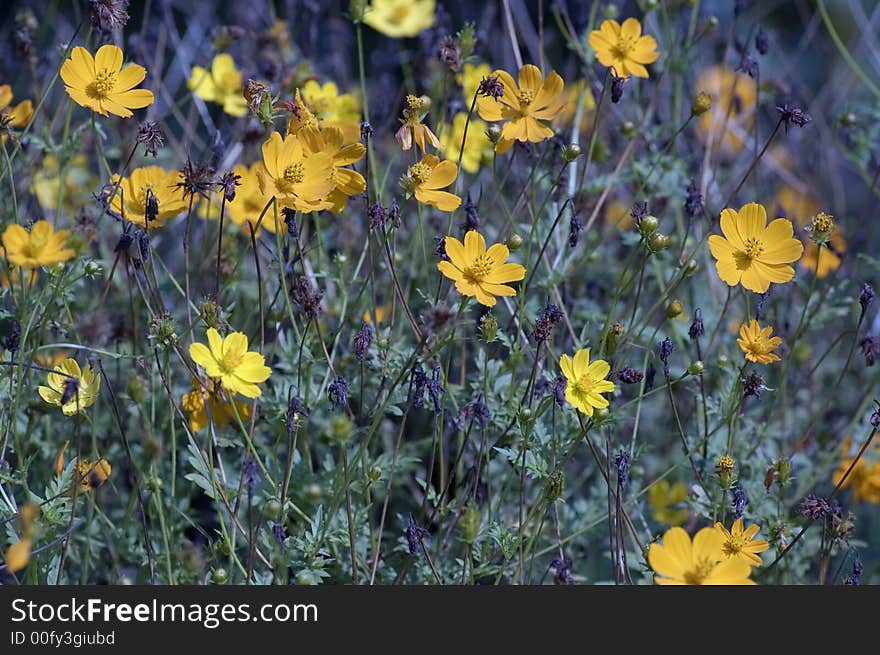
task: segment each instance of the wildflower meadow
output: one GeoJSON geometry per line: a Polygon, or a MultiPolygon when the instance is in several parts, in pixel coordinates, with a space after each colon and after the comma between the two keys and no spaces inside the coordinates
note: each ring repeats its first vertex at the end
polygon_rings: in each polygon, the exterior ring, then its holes
{"type": "Polygon", "coordinates": [[[880,6],[870,1],[637,0],[598,2],[563,0],[250,0],[16,0],[0,9],[0,537],[0,585],[855,585],[880,583],[880,305],[874,291],[880,273],[880,6]]]}

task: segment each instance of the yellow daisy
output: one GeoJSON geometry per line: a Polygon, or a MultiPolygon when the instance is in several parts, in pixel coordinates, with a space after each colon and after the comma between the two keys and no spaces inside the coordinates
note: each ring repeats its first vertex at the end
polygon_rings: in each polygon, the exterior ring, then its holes
{"type": "Polygon", "coordinates": [[[52,224],[45,220],[38,220],[28,231],[18,224],[11,224],[7,226],[2,235],[2,242],[8,262],[13,266],[19,266],[27,271],[43,266],[49,266],[67,261],[75,256],[75,251],[65,247],[69,232],[65,230],[54,231],[52,224]]]}
{"type": "MultiPolygon", "coordinates": [[[[260,185],[260,176],[266,175],[262,162],[256,162],[249,167],[238,164],[233,169],[233,173],[239,177],[239,185],[236,190],[235,198],[226,204],[226,215],[247,234],[251,234],[245,222],[249,221],[254,227],[273,196],[271,193],[264,193],[260,185]]],[[[274,234],[276,230],[274,213],[271,208],[264,215],[257,232],[263,228],[274,234]]],[[[218,218],[220,214],[213,214],[211,218],[218,218]]]]}
{"type": "Polygon", "coordinates": [[[659,58],[656,41],[653,37],[641,34],[642,28],[640,21],[634,18],[628,18],[621,24],[614,20],[604,20],[599,29],[591,32],[588,39],[590,45],[596,52],[596,57],[603,66],[612,68],[618,77],[627,78],[631,75],[642,78],[648,78],[649,74],[644,65],[653,63],[659,58]]]}
{"type": "Polygon", "coordinates": [[[725,558],[722,534],[714,528],[706,527],[697,532],[692,542],[690,537],[685,530],[679,527],[673,527],[665,532],[661,543],[652,543],[648,550],[648,563],[655,572],[654,583],[660,585],[746,585],[755,584],[750,578],[751,566],[738,557],[725,558]]]}
{"type": "Polygon", "coordinates": [[[123,69],[123,51],[115,45],[104,45],[98,49],[94,57],[84,47],[74,47],[69,58],[61,66],[60,74],[68,94],[77,104],[90,109],[105,116],[113,114],[127,119],[133,115],[130,110],[147,107],[154,102],[154,95],[150,90],[134,88],[145,79],[147,69],[134,63],[123,69]]]}
{"type": "Polygon", "coordinates": [[[604,360],[600,359],[590,363],[590,349],[579,349],[571,359],[566,353],[560,357],[559,365],[567,381],[565,392],[565,399],[582,413],[592,418],[595,409],[601,409],[609,406],[609,401],[601,394],[613,392],[616,388],[614,383],[606,379],[610,371],[610,365],[604,360]]]}
{"type": "MultiPolygon", "coordinates": [[[[135,169],[119,183],[119,188],[111,203],[111,208],[128,220],[143,228],[153,228],[162,227],[168,219],[176,216],[187,210],[183,188],[178,185],[183,178],[179,171],[167,171],[159,166],[152,165],[135,169]],[[147,225],[146,214],[147,203],[150,197],[155,200],[158,210],[155,221],[147,225]]],[[[120,179],[115,174],[112,179],[115,185],[120,179]]]]}
{"type": "Polygon", "coordinates": [[[763,364],[768,364],[782,359],[772,351],[780,346],[783,340],[777,336],[771,337],[773,327],[769,326],[762,328],[756,320],[752,319],[749,324],[740,326],[740,337],[737,342],[745,356],[746,360],[763,364]]]}
{"type": "Polygon", "coordinates": [[[442,124],[440,130],[440,151],[448,158],[456,162],[461,155],[461,168],[470,173],[476,173],[484,160],[490,156],[492,149],[492,145],[485,132],[487,125],[478,119],[472,117],[468,126],[467,139],[462,150],[461,146],[468,114],[464,111],[455,115],[452,125],[442,124]]]}
{"type": "Polygon", "coordinates": [[[189,353],[194,362],[202,367],[210,378],[219,379],[223,388],[233,393],[239,393],[249,398],[259,397],[262,392],[257,384],[265,382],[271,374],[271,369],[265,365],[265,359],[260,353],[248,350],[248,340],[246,335],[240,332],[233,332],[222,338],[215,328],[208,328],[207,332],[208,346],[197,342],[190,345],[189,353]]]}
{"type": "Polygon", "coordinates": [[[188,88],[196,95],[204,100],[222,105],[225,113],[238,117],[246,115],[248,109],[247,102],[243,95],[243,75],[236,67],[233,59],[229,54],[221,53],[214,57],[210,71],[200,66],[193,67],[191,75],[187,83],[188,88]]]}
{"type": "Polygon", "coordinates": [[[406,174],[401,181],[401,185],[421,203],[436,207],[440,211],[451,212],[458,208],[462,201],[460,197],[452,193],[442,190],[452,184],[456,179],[458,170],[456,164],[449,160],[440,160],[436,155],[425,155],[420,162],[410,166],[406,174]]]}
{"type": "Polygon", "coordinates": [[[295,207],[297,210],[306,212],[323,210],[331,206],[332,202],[325,199],[336,186],[332,178],[334,166],[332,157],[326,153],[308,154],[301,140],[290,134],[282,138],[278,132],[273,132],[262,148],[264,171],[258,171],[261,189],[264,194],[276,196],[282,205],[295,207]]]}
{"type": "Polygon", "coordinates": [[[734,521],[729,531],[719,522],[715,522],[715,530],[719,532],[723,539],[722,546],[722,552],[725,558],[733,558],[741,560],[751,566],[759,566],[763,563],[761,557],[757,554],[769,549],[769,543],[765,540],[755,540],[754,538],[760,530],[760,526],[754,524],[744,529],[743,519],[739,518],[734,521]]]}
{"type": "Polygon", "coordinates": [[[334,184],[334,188],[326,197],[332,204],[329,210],[338,213],[344,210],[348,198],[364,193],[366,186],[366,181],[362,175],[356,171],[345,167],[362,159],[367,151],[362,143],[345,144],[345,136],[340,128],[325,126],[320,130],[303,130],[301,137],[309,156],[317,155],[329,157],[331,161],[330,179],[334,184]]]}
{"type": "Polygon", "coordinates": [[[392,38],[412,37],[433,26],[435,17],[435,0],[373,0],[366,9],[363,18],[363,23],[392,38]]]}
{"type": "Polygon", "coordinates": [[[516,291],[506,283],[522,280],[525,275],[525,268],[519,264],[506,262],[511,252],[504,244],[494,244],[487,249],[484,237],[479,232],[471,230],[465,234],[464,243],[451,236],[445,237],[445,251],[450,260],[438,262],[437,268],[444,276],[454,281],[457,290],[464,296],[475,297],[480,304],[490,307],[496,305],[496,296],[516,296],[516,291]]]}
{"type": "Polygon", "coordinates": [[[100,387],[100,374],[93,371],[90,365],[86,365],[85,369],[81,370],[75,359],[69,358],[64,360],[54,368],[55,372],[47,374],[47,386],[38,386],[38,392],[42,399],[49,404],[61,407],[64,415],[69,416],[81,413],[96,402],[100,387]]]}

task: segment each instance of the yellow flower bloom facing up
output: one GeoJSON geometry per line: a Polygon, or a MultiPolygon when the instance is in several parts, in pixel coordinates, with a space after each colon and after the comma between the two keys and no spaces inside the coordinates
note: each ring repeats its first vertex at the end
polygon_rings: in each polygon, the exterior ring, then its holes
{"type": "Polygon", "coordinates": [[[301,140],[290,134],[282,138],[278,132],[273,132],[270,137],[262,146],[263,162],[265,173],[258,171],[261,191],[267,196],[275,195],[283,206],[290,206],[299,211],[307,212],[324,210],[331,206],[332,202],[326,199],[336,186],[333,177],[334,163],[332,157],[326,153],[308,154],[301,140]]]}
{"type": "Polygon", "coordinates": [[[60,74],[68,94],[76,103],[105,116],[113,114],[127,119],[133,115],[130,110],[144,108],[154,103],[154,95],[150,90],[133,88],[145,80],[146,68],[133,63],[123,69],[123,51],[115,45],[104,45],[99,48],[94,56],[83,47],[74,47],[70,56],[62,65],[60,74]]]}
{"type": "Polygon", "coordinates": [[[491,156],[492,145],[485,133],[486,124],[475,117],[471,117],[467,133],[467,140],[462,151],[462,141],[467,120],[467,112],[459,112],[453,119],[452,125],[442,124],[440,130],[441,153],[450,160],[457,161],[461,153],[461,168],[470,173],[476,173],[484,160],[491,156]]]}
{"type": "Polygon", "coordinates": [[[483,79],[491,75],[491,69],[489,65],[484,63],[478,64],[473,64],[465,63],[461,72],[457,74],[456,80],[462,88],[462,94],[465,102],[465,106],[469,109],[477,92],[479,86],[483,79]]]}
{"type": "Polygon", "coordinates": [[[441,190],[451,185],[455,181],[458,172],[456,164],[449,160],[440,160],[436,155],[425,155],[419,162],[409,167],[407,174],[403,177],[401,184],[406,190],[414,195],[418,202],[435,207],[441,211],[451,212],[458,208],[462,201],[460,197],[452,193],[441,190]]]}
{"type": "Polygon", "coordinates": [[[362,143],[345,144],[345,138],[341,129],[325,125],[321,130],[302,130],[301,137],[309,157],[314,156],[329,157],[332,163],[330,177],[335,187],[326,198],[332,203],[328,210],[338,213],[345,209],[348,197],[359,195],[366,190],[366,181],[362,175],[356,171],[345,167],[361,160],[367,151],[362,143]]]}
{"type": "Polygon", "coordinates": [[[769,543],[765,540],[756,540],[755,537],[760,530],[760,526],[754,524],[745,529],[743,519],[739,518],[734,521],[729,531],[719,522],[715,522],[715,530],[719,532],[723,540],[721,548],[725,559],[738,559],[750,566],[761,566],[763,562],[759,554],[769,548],[769,543]]]}
{"type": "MultiPolygon", "coordinates": [[[[14,106],[11,105],[14,96],[10,85],[0,85],[0,126],[4,125],[9,128],[21,128],[25,127],[33,115],[33,105],[31,100],[25,100],[14,106]]],[[[3,141],[6,141],[6,135],[3,135],[3,141]]]]}
{"type": "Polygon", "coordinates": [[[265,365],[265,359],[260,353],[248,350],[248,340],[246,335],[240,332],[233,332],[222,338],[215,328],[208,328],[207,332],[208,346],[197,342],[190,345],[189,353],[194,362],[203,368],[209,377],[219,379],[223,388],[233,393],[238,393],[249,398],[258,398],[262,392],[257,385],[267,380],[271,374],[271,369],[265,365]]]}
{"type": "Polygon", "coordinates": [[[28,565],[32,550],[32,539],[28,537],[24,537],[10,546],[4,554],[4,560],[9,571],[14,573],[24,569],[28,565]]]}
{"type": "Polygon", "coordinates": [[[655,572],[654,583],[660,585],[748,585],[755,584],[749,577],[752,567],[739,557],[725,557],[723,549],[723,538],[721,532],[711,527],[703,528],[697,532],[692,542],[687,532],[680,527],[673,527],[665,532],[661,543],[651,543],[648,550],[648,563],[655,572]]]}
{"type": "MultiPolygon", "coordinates": [[[[118,190],[111,203],[112,209],[140,227],[152,229],[162,227],[168,219],[176,216],[187,210],[187,206],[182,187],[178,186],[183,178],[179,171],[167,171],[159,166],[152,165],[134,169],[128,177],[122,179],[118,190]],[[156,199],[158,210],[156,220],[147,225],[146,210],[149,195],[156,199]]],[[[115,174],[112,179],[114,184],[119,180],[115,174]]]]}
{"type": "Polygon", "coordinates": [[[752,319],[748,325],[742,325],[739,332],[740,336],[737,343],[745,355],[746,360],[763,364],[769,364],[782,359],[772,351],[780,346],[783,340],[777,336],[771,337],[773,327],[767,326],[762,328],[756,320],[752,319]]]}
{"type": "Polygon", "coordinates": [[[394,38],[413,37],[433,26],[435,17],[435,0],[373,0],[364,12],[363,23],[387,36],[394,38]]]}
{"type": "Polygon", "coordinates": [[[728,207],[721,212],[720,225],[724,236],[710,235],[708,241],[711,252],[716,261],[716,269],[720,278],[731,287],[741,283],[744,288],[759,293],[766,292],[771,283],[786,283],[794,277],[794,270],[789,264],[797,261],[803,253],[803,244],[793,237],[792,223],[785,218],[777,218],[768,225],[766,211],[761,204],[749,203],[736,211],[728,207]]]}
{"type": "MultiPolygon", "coordinates": [[[[92,192],[98,184],[98,178],[89,171],[88,164],[88,158],[83,153],[76,153],[70,158],[65,167],[64,186],[62,197],[62,209],[70,215],[74,214],[83,206],[94,201],[92,196],[92,192]]],[[[61,184],[56,156],[48,153],[43,159],[39,169],[35,172],[30,189],[36,197],[39,204],[44,210],[56,212],[56,206],[59,196],[59,188],[61,184]]]]}
{"type": "Polygon", "coordinates": [[[835,232],[830,239],[829,244],[820,248],[813,240],[808,240],[805,244],[804,254],[799,263],[803,270],[816,274],[818,278],[823,278],[840,267],[843,256],[847,249],[847,243],[839,233],[835,232]]]}
{"type": "Polygon", "coordinates": [[[837,470],[832,474],[832,481],[836,487],[848,472],[851,466],[853,467],[841,488],[851,490],[853,503],[865,502],[871,504],[880,504],[880,442],[875,440],[873,444],[853,466],[856,453],[852,452],[853,445],[852,440],[847,438],[842,445],[841,456],[837,470]]]}
{"type": "MultiPolygon", "coordinates": [[[[226,204],[226,215],[249,236],[250,232],[246,224],[248,220],[255,228],[257,235],[262,228],[273,234],[276,230],[274,212],[270,206],[257,229],[257,223],[267,204],[271,201],[272,195],[263,192],[260,183],[260,176],[266,176],[264,165],[260,162],[256,162],[249,167],[242,165],[236,165],[233,169],[234,174],[240,176],[239,182],[234,199],[226,204]]],[[[211,216],[219,218],[218,214],[211,216]]],[[[284,221],[280,215],[279,220],[284,221]]]]}
{"type": "MultiPolygon", "coordinates": [[[[193,432],[199,432],[209,424],[208,409],[210,409],[210,417],[216,427],[220,428],[233,424],[236,420],[236,415],[231,403],[224,399],[220,390],[212,379],[207,382],[201,382],[196,378],[192,378],[192,391],[184,394],[181,400],[181,406],[189,415],[189,425],[193,432]],[[206,408],[205,397],[209,402],[206,408]]],[[[233,400],[239,416],[243,421],[250,419],[251,406],[238,400],[233,400]]]]}
{"type": "Polygon", "coordinates": [[[592,31],[588,38],[589,46],[595,50],[597,60],[603,65],[613,69],[618,77],[627,78],[631,75],[641,78],[648,78],[649,74],[644,65],[654,63],[659,57],[656,40],[651,36],[643,35],[640,20],[633,18],[628,18],[621,24],[614,20],[604,20],[599,29],[592,31]]]}
{"type": "Polygon", "coordinates": [[[42,399],[49,404],[61,407],[64,415],[71,416],[84,411],[96,402],[100,387],[100,374],[93,371],[90,365],[86,365],[85,369],[81,370],[75,359],[67,358],[54,368],[55,372],[47,374],[47,386],[38,386],[38,392],[42,399]]]}
{"type": "Polygon", "coordinates": [[[595,409],[602,409],[609,407],[609,401],[601,394],[613,392],[616,388],[614,383],[606,379],[610,371],[610,365],[606,361],[600,359],[590,363],[590,349],[581,349],[576,351],[572,359],[566,353],[560,357],[559,365],[566,379],[565,396],[566,400],[582,413],[592,418],[595,409]]]}
{"type": "Polygon", "coordinates": [[[686,508],[680,508],[674,507],[687,499],[688,493],[686,484],[682,480],[671,485],[667,480],[663,479],[652,484],[648,491],[648,502],[651,508],[653,519],[659,523],[671,526],[679,526],[689,519],[690,513],[686,508]]]}
{"type": "Polygon", "coordinates": [[[503,95],[497,100],[492,97],[479,96],[477,104],[480,117],[487,121],[505,121],[500,138],[495,148],[497,153],[506,153],[515,141],[537,143],[553,137],[554,131],[540,121],[551,121],[562,111],[563,80],[557,73],[551,72],[545,79],[535,65],[527,64],[520,69],[517,82],[508,72],[496,69],[492,74],[498,77],[504,88],[503,95]]]}
{"type": "Polygon", "coordinates": [[[712,108],[698,117],[698,133],[703,140],[709,140],[726,155],[736,155],[748,141],[754,117],[757,88],[755,80],[745,74],[737,72],[725,65],[718,65],[702,70],[698,76],[694,88],[694,92],[707,92],[712,99],[712,108]]]}
{"type": "Polygon", "coordinates": [[[228,54],[223,53],[215,56],[212,63],[210,72],[201,66],[193,66],[191,75],[187,83],[188,88],[197,96],[204,100],[222,105],[224,112],[232,116],[240,117],[246,115],[248,109],[246,101],[242,93],[243,89],[243,75],[237,68],[232,57],[228,54]]]}
{"type": "Polygon", "coordinates": [[[322,128],[335,127],[342,131],[345,143],[356,143],[360,138],[361,104],[360,98],[353,93],[340,93],[337,85],[331,81],[321,85],[315,80],[308,80],[301,89],[301,98],[314,115],[319,119],[322,128]]]}
{"type": "Polygon", "coordinates": [[[50,266],[64,262],[75,256],[75,250],[65,247],[69,232],[65,230],[54,231],[52,224],[45,220],[40,220],[33,224],[29,232],[17,224],[11,224],[7,226],[2,235],[2,243],[9,264],[27,270],[31,270],[43,266],[50,266]]]}
{"type": "Polygon", "coordinates": [[[491,307],[495,305],[497,296],[516,296],[516,291],[506,283],[522,280],[525,275],[525,268],[519,264],[506,262],[511,252],[504,244],[494,244],[487,249],[484,237],[479,232],[472,230],[465,234],[464,243],[451,236],[445,237],[445,251],[450,260],[438,262],[437,268],[444,276],[454,281],[457,291],[467,297],[475,297],[480,304],[491,307]]]}

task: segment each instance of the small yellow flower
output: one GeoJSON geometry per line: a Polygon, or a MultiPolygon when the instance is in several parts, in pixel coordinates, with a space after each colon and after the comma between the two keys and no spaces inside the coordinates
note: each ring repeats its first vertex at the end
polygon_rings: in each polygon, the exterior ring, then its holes
{"type": "MultiPolygon", "coordinates": [[[[87,493],[103,485],[109,478],[112,472],[112,468],[108,460],[102,459],[94,463],[89,460],[81,458],[77,458],[75,463],[74,474],[79,486],[80,493],[87,493]]],[[[56,459],[55,471],[58,476],[62,476],[65,466],[64,455],[71,441],[67,440],[64,444],[61,451],[56,459]]]]}
{"type": "Polygon", "coordinates": [[[491,69],[489,65],[484,63],[478,64],[473,64],[465,63],[461,72],[456,77],[456,81],[462,86],[462,94],[465,102],[465,106],[469,109],[473,101],[479,86],[483,79],[491,75],[491,69]]]}
{"type": "Polygon", "coordinates": [[[590,349],[581,349],[575,352],[573,359],[566,354],[561,355],[559,362],[560,367],[567,381],[564,398],[580,412],[592,417],[595,409],[602,409],[609,406],[609,401],[601,394],[613,392],[616,388],[614,383],[606,379],[610,371],[610,365],[604,360],[599,359],[590,363],[590,349]]]}
{"type": "Polygon", "coordinates": [[[331,81],[321,85],[315,80],[308,80],[301,89],[301,98],[314,115],[319,119],[322,128],[335,127],[342,131],[345,143],[356,143],[360,138],[361,104],[360,98],[355,93],[340,93],[336,84],[331,81]]]}
{"type": "Polygon", "coordinates": [[[290,115],[287,126],[287,135],[298,136],[299,132],[304,129],[312,129],[316,130],[320,128],[320,122],[318,118],[305,103],[302,98],[301,89],[296,89],[294,100],[285,104],[290,110],[290,115]]]}
{"type": "Polygon", "coordinates": [[[7,226],[2,235],[2,242],[8,262],[13,266],[18,266],[25,270],[29,270],[44,266],[49,266],[64,262],[74,257],[75,251],[65,247],[69,232],[65,230],[54,231],[52,226],[46,219],[35,222],[29,232],[17,224],[11,224],[7,226]]]}
{"type": "Polygon", "coordinates": [[[746,360],[763,364],[769,364],[782,359],[773,352],[782,343],[782,339],[777,336],[771,337],[773,327],[767,326],[762,328],[756,320],[752,319],[749,324],[740,326],[740,337],[737,342],[745,356],[746,360]]]}
{"type": "MultiPolygon", "coordinates": [[[[152,229],[164,226],[167,220],[186,211],[188,205],[185,199],[182,187],[178,186],[183,178],[179,171],[167,171],[159,166],[151,165],[132,170],[131,174],[119,183],[119,188],[111,203],[112,209],[140,227],[152,229]],[[157,203],[158,211],[155,221],[147,225],[146,214],[148,196],[152,196],[157,203]]],[[[114,184],[118,183],[119,177],[115,174],[112,179],[114,184]]]]}
{"type": "Polygon", "coordinates": [[[690,513],[686,508],[676,508],[675,506],[687,499],[688,493],[686,484],[682,480],[671,485],[667,480],[663,479],[652,484],[648,491],[648,502],[651,507],[653,519],[659,523],[671,526],[679,526],[689,519],[690,513]]]}
{"type": "Polygon", "coordinates": [[[24,537],[12,544],[6,551],[4,558],[7,569],[11,572],[16,572],[25,568],[28,564],[30,559],[32,548],[32,539],[28,537],[24,537]]]}
{"type": "Polygon", "coordinates": [[[492,145],[485,133],[486,124],[474,117],[471,118],[467,133],[467,140],[462,151],[462,142],[467,116],[467,112],[461,112],[455,115],[451,128],[448,124],[441,125],[440,132],[441,153],[450,160],[457,161],[461,152],[461,168],[470,173],[476,173],[480,168],[482,162],[490,156],[492,151],[492,145]]]}
{"type": "Polygon", "coordinates": [[[642,28],[640,21],[634,18],[628,18],[621,24],[614,20],[604,20],[599,29],[591,32],[588,39],[590,45],[596,52],[596,57],[603,66],[612,68],[618,77],[627,78],[631,75],[642,78],[648,78],[649,74],[644,65],[653,63],[659,58],[656,41],[653,37],[641,34],[642,28]]]}
{"type": "Polygon", "coordinates": [[[277,197],[281,205],[293,207],[299,211],[310,212],[329,208],[333,203],[325,198],[336,186],[332,178],[334,167],[333,158],[325,153],[312,154],[308,156],[301,140],[293,135],[289,134],[283,138],[278,132],[273,132],[270,137],[262,146],[263,162],[265,173],[258,171],[261,189],[264,194],[277,197]]]}
{"type": "MultiPolygon", "coordinates": [[[[756,81],[744,73],[737,72],[725,65],[717,65],[700,71],[693,89],[709,94],[712,101],[712,107],[698,117],[698,133],[703,140],[710,140],[725,155],[734,155],[740,151],[749,137],[754,120],[757,89],[756,81]]],[[[787,216],[797,215],[789,209],[787,216]]]]}
{"type": "Polygon", "coordinates": [[[832,476],[832,481],[835,486],[839,484],[852,466],[851,470],[841,488],[852,490],[852,503],[865,502],[871,504],[880,504],[880,442],[875,440],[873,444],[853,466],[854,458],[852,439],[847,438],[842,445],[841,456],[837,469],[832,476]]]}
{"type": "Polygon", "coordinates": [[[655,572],[654,583],[660,585],[748,585],[755,584],[750,578],[751,566],[738,557],[725,557],[723,549],[723,537],[719,531],[710,527],[703,528],[696,533],[692,542],[690,537],[685,530],[679,527],[673,527],[665,532],[661,543],[651,543],[648,550],[648,563],[655,572]]]}
{"type": "Polygon", "coordinates": [[[154,95],[150,90],[134,88],[146,78],[146,68],[132,63],[123,70],[123,51],[115,45],[104,45],[99,48],[94,57],[84,47],[75,47],[72,51],[69,59],[65,60],[60,71],[68,95],[78,104],[106,116],[112,114],[125,118],[133,116],[131,109],[144,108],[154,103],[154,95]]]}
{"type": "MultiPolygon", "coordinates": [[[[98,184],[98,178],[90,172],[88,157],[82,153],[76,153],[69,159],[64,168],[62,207],[64,211],[70,215],[75,214],[83,206],[94,201],[92,193],[98,184]]],[[[55,212],[59,196],[59,188],[62,182],[59,173],[57,158],[52,154],[47,154],[42,160],[39,169],[35,172],[30,189],[43,209],[55,212]]]]}
{"type": "MultiPolygon", "coordinates": [[[[214,381],[201,382],[196,378],[192,378],[192,391],[184,394],[181,400],[181,406],[189,415],[189,425],[193,432],[199,432],[209,424],[208,413],[208,407],[210,410],[210,417],[216,427],[224,427],[233,423],[236,415],[231,403],[225,400],[214,381]],[[205,402],[206,396],[208,401],[207,409],[205,402]]],[[[238,400],[233,400],[238,411],[238,416],[244,421],[250,418],[251,406],[238,400]]]]}
{"type": "Polygon", "coordinates": [[[372,0],[363,17],[363,23],[387,36],[394,38],[412,37],[433,26],[435,17],[435,0],[372,0]]]}
{"type": "Polygon", "coordinates": [[[545,79],[536,65],[526,64],[519,70],[518,83],[505,70],[496,70],[491,74],[497,77],[504,87],[503,95],[497,100],[493,97],[479,96],[477,104],[480,117],[487,121],[506,121],[502,129],[501,136],[495,148],[497,153],[506,153],[515,141],[537,143],[553,137],[554,131],[540,121],[551,121],[563,110],[564,81],[557,73],[551,72],[545,79]]]}
{"type": "Polygon", "coordinates": [[[506,262],[511,252],[504,244],[494,244],[487,249],[484,237],[479,232],[472,230],[465,234],[464,243],[450,236],[445,237],[445,251],[450,260],[438,262],[437,267],[444,276],[455,282],[456,289],[464,296],[475,297],[480,304],[490,307],[496,305],[496,296],[516,296],[516,291],[506,283],[522,280],[525,275],[525,268],[519,264],[506,262]]]}
{"type": "Polygon", "coordinates": [[[191,75],[187,83],[188,88],[196,95],[206,101],[214,102],[222,105],[225,113],[238,117],[246,115],[248,107],[245,99],[242,93],[243,89],[243,75],[236,67],[233,59],[229,54],[221,53],[214,57],[210,71],[198,66],[193,67],[191,75]]]}
{"type": "MultiPolygon", "coordinates": [[[[274,211],[271,207],[265,213],[259,227],[256,227],[258,220],[274,194],[263,192],[260,185],[260,175],[266,175],[262,162],[256,162],[249,167],[242,165],[236,165],[232,172],[240,177],[234,200],[226,204],[226,215],[247,234],[251,234],[246,224],[248,220],[256,229],[257,234],[263,227],[272,234],[276,231],[274,211]]],[[[219,218],[219,212],[212,212],[212,218],[219,218]]],[[[283,231],[283,218],[279,216],[282,226],[283,231]]]]}
{"type": "Polygon", "coordinates": [[[220,380],[223,388],[233,393],[239,393],[249,398],[258,398],[262,392],[257,384],[265,382],[271,374],[271,369],[265,365],[265,359],[260,353],[248,350],[248,340],[246,335],[240,332],[233,332],[222,338],[215,328],[208,328],[207,332],[208,346],[197,342],[190,345],[189,353],[194,362],[202,367],[209,377],[220,380]]]}
{"type": "Polygon", "coordinates": [[[777,218],[768,225],[765,207],[757,203],[749,203],[740,208],[739,212],[727,207],[721,212],[720,225],[724,236],[710,235],[708,241],[711,252],[716,261],[716,269],[720,278],[731,287],[741,283],[744,288],[759,293],[766,292],[771,283],[786,283],[794,277],[794,270],[789,264],[797,261],[803,253],[803,244],[793,237],[792,223],[785,218],[777,218]]]}
{"type": "Polygon", "coordinates": [[[90,365],[86,365],[85,369],[81,370],[75,359],[67,358],[54,368],[55,372],[47,374],[47,386],[38,386],[38,392],[42,399],[49,404],[61,407],[64,415],[69,416],[81,413],[96,402],[100,387],[100,374],[93,371],[90,365]]]}
{"type": "Polygon", "coordinates": [[[724,474],[729,475],[733,473],[736,464],[734,458],[729,455],[722,455],[716,460],[715,469],[716,473],[720,475],[724,474]]]}
{"type": "Polygon", "coordinates": [[[344,211],[348,198],[364,193],[366,186],[366,181],[362,175],[356,171],[345,167],[362,159],[367,151],[362,143],[345,144],[343,130],[325,125],[321,130],[302,130],[301,137],[309,156],[319,155],[329,157],[332,163],[330,177],[334,184],[334,188],[326,197],[332,204],[328,209],[335,213],[344,211]]]}
{"type": "Polygon", "coordinates": [[[729,531],[719,522],[715,522],[715,528],[720,534],[723,540],[722,545],[722,553],[726,559],[738,559],[751,566],[759,566],[763,563],[761,557],[757,554],[769,549],[769,543],[765,540],[755,540],[754,538],[760,530],[760,526],[754,524],[744,529],[743,518],[735,519],[729,531]]]}
{"type": "MultiPolygon", "coordinates": [[[[390,312],[387,305],[377,305],[375,309],[376,318],[375,323],[381,325],[386,319],[390,312]]],[[[373,325],[374,323],[371,311],[367,310],[362,314],[362,320],[366,323],[373,325]]]]}
{"type": "Polygon", "coordinates": [[[408,95],[406,99],[407,105],[403,110],[404,119],[401,127],[394,136],[404,151],[411,149],[413,141],[418,145],[423,154],[427,152],[426,147],[426,142],[439,149],[441,145],[436,135],[422,121],[425,117],[431,101],[425,96],[418,97],[413,95],[408,95]]]}
{"type": "MultiPolygon", "coordinates": [[[[10,85],[2,85],[0,88],[0,126],[5,126],[11,128],[20,128],[25,127],[30,120],[33,114],[33,105],[31,100],[25,100],[14,106],[11,105],[14,96],[10,85]]],[[[2,137],[5,143],[6,134],[2,137]]]]}
{"type": "Polygon", "coordinates": [[[458,208],[462,201],[460,197],[452,193],[441,190],[451,185],[455,181],[458,172],[456,164],[449,160],[440,160],[436,155],[425,155],[420,162],[410,166],[401,183],[404,188],[415,196],[417,201],[435,207],[441,211],[451,212],[458,208]]]}

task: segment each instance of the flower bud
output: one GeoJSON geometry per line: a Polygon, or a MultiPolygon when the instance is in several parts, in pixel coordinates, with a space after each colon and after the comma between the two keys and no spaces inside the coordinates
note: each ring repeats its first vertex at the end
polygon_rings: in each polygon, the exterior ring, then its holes
{"type": "Polygon", "coordinates": [[[646,215],[641,218],[638,223],[638,228],[642,236],[646,238],[653,234],[658,229],[659,221],[654,215],[646,215]]]}
{"type": "Polygon", "coordinates": [[[719,23],[719,20],[717,16],[711,16],[706,20],[706,25],[708,29],[716,29],[719,23]]]}
{"type": "Polygon", "coordinates": [[[331,441],[337,444],[345,444],[350,438],[355,427],[350,419],[346,414],[338,413],[332,415],[330,419],[330,437],[331,441]]]}
{"type": "Polygon", "coordinates": [[[620,131],[622,135],[628,138],[632,137],[636,133],[637,127],[634,122],[629,120],[624,120],[620,125],[620,131]]]}
{"type": "Polygon", "coordinates": [[[519,234],[515,233],[511,234],[505,242],[505,244],[511,252],[515,252],[522,246],[524,241],[522,237],[519,234]]]}
{"type": "Polygon", "coordinates": [[[579,145],[574,143],[566,145],[563,149],[563,158],[567,163],[571,163],[578,159],[581,155],[582,151],[579,145]]]}
{"type": "Polygon", "coordinates": [[[564,473],[560,470],[555,470],[548,478],[545,484],[545,493],[547,500],[551,503],[562,497],[564,490],[564,473]]]}
{"type": "Polygon", "coordinates": [[[670,237],[663,233],[655,232],[650,237],[648,240],[648,247],[652,253],[657,253],[668,247],[670,243],[670,237]]]}
{"type": "Polygon", "coordinates": [[[471,543],[475,542],[479,534],[481,519],[479,509],[472,504],[469,504],[463,513],[459,521],[462,531],[463,540],[467,543],[471,543]]]}
{"type": "Polygon", "coordinates": [[[486,343],[491,343],[496,339],[498,326],[497,320],[491,312],[487,312],[480,320],[480,325],[481,339],[486,343]]]}
{"type": "Polygon", "coordinates": [[[692,102],[691,110],[692,116],[700,116],[712,108],[712,98],[706,91],[702,91],[696,95],[692,102]]]}
{"type": "Polygon", "coordinates": [[[486,129],[485,133],[487,137],[491,143],[496,144],[501,138],[502,128],[496,124],[492,124],[486,129]]]}
{"type": "Polygon", "coordinates": [[[856,114],[852,112],[846,112],[839,117],[839,121],[842,126],[846,127],[850,127],[855,126],[858,122],[858,118],[856,114]]]}
{"type": "Polygon", "coordinates": [[[211,582],[214,584],[225,584],[228,579],[228,573],[226,569],[221,567],[216,569],[212,571],[211,578],[211,582]]]}
{"type": "Polygon", "coordinates": [[[679,299],[674,299],[666,306],[665,313],[668,319],[674,318],[682,314],[684,309],[683,302],[679,299]]]}
{"type": "Polygon", "coordinates": [[[687,372],[691,375],[700,375],[704,370],[704,366],[702,361],[697,360],[688,365],[687,372]]]}

